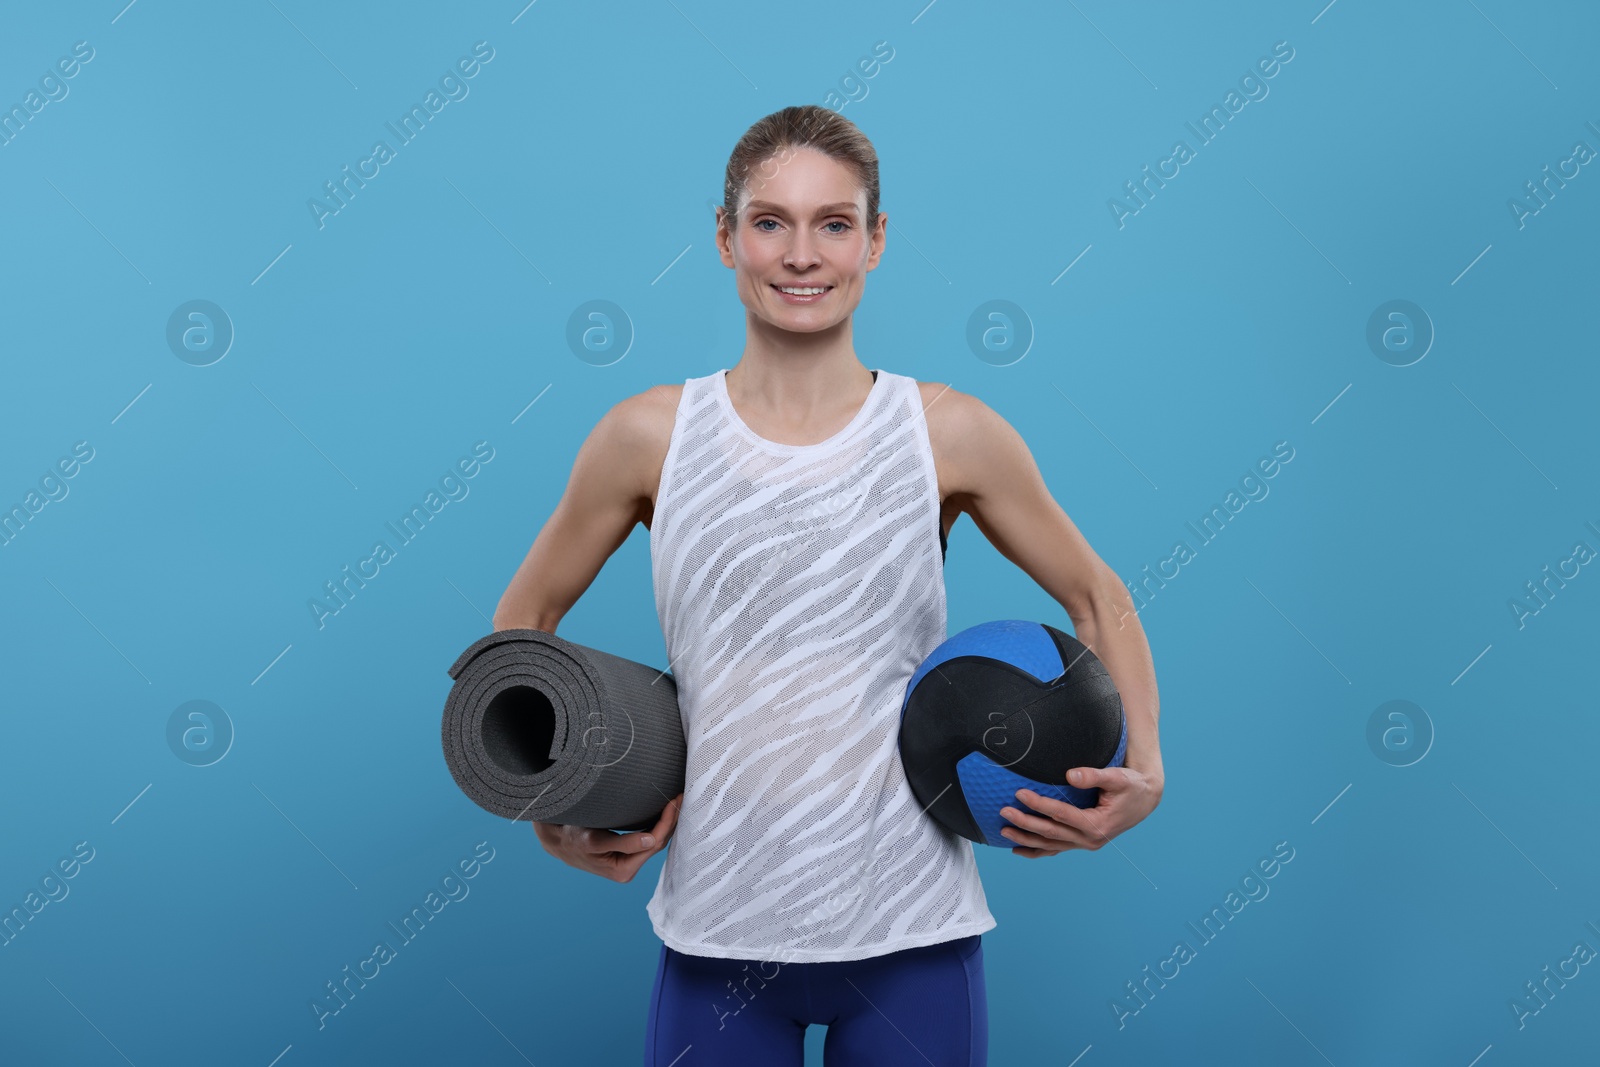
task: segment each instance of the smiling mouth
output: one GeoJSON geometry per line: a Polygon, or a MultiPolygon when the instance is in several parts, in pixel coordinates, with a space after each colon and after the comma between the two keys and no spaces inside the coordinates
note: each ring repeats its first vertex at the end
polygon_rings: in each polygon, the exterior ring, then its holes
{"type": "Polygon", "coordinates": [[[786,286],[772,285],[774,289],[785,295],[798,297],[817,296],[823,295],[832,289],[832,285],[792,286],[786,286]]]}

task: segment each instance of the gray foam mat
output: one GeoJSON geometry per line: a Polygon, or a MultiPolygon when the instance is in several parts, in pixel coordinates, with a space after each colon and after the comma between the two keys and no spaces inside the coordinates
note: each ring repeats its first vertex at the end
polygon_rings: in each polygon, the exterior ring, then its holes
{"type": "Polygon", "coordinates": [[[651,667],[571,642],[546,631],[509,628],[483,637],[466,649],[448,671],[454,682],[442,715],[442,742],[446,763],[460,789],[483,809],[506,818],[621,830],[648,829],[685,785],[686,749],[674,678],[651,667]]]}

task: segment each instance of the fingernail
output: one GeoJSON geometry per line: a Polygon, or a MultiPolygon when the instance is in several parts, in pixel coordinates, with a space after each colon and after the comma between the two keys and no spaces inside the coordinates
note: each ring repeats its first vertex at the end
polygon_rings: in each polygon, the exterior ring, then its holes
{"type": "Polygon", "coordinates": [[[653,836],[646,834],[641,839],[642,846],[651,847],[653,844],[653,836]]]}

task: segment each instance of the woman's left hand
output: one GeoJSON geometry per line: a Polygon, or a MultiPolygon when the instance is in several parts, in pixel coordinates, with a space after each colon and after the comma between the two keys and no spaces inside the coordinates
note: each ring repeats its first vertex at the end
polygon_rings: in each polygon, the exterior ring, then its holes
{"type": "Polygon", "coordinates": [[[1016,800],[1030,811],[1006,806],[1000,815],[1014,825],[1004,828],[1002,834],[1016,844],[1011,852],[1030,858],[1054,855],[1072,848],[1096,850],[1124,831],[1142,821],[1160,802],[1165,780],[1130,767],[1072,768],[1067,775],[1068,784],[1078,788],[1100,788],[1097,805],[1086,809],[1024,789],[1017,791],[1016,800]]]}

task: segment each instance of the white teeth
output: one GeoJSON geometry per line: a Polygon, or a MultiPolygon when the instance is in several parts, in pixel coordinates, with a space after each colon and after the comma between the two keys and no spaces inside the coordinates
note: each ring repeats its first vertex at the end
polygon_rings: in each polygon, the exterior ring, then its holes
{"type": "Polygon", "coordinates": [[[794,295],[815,295],[820,294],[826,291],[826,287],[779,287],[782,292],[794,295]]]}

